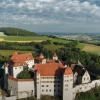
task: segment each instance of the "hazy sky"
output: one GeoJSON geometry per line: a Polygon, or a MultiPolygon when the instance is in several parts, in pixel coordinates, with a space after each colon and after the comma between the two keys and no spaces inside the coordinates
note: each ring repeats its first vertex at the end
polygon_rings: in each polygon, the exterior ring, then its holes
{"type": "Polygon", "coordinates": [[[0,0],[0,27],[16,27],[23,28],[34,31],[45,32],[100,32],[100,0],[0,0]]]}

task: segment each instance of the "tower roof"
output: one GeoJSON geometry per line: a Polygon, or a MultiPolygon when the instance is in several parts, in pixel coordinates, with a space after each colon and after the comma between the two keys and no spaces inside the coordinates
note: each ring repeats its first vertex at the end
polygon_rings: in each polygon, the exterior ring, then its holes
{"type": "Polygon", "coordinates": [[[64,76],[65,75],[72,75],[73,73],[71,67],[70,68],[69,66],[65,68],[64,76]]]}
{"type": "Polygon", "coordinates": [[[40,53],[39,58],[43,59],[44,57],[43,53],[40,53]]]}
{"type": "Polygon", "coordinates": [[[53,55],[53,57],[58,57],[56,53],[56,51],[53,55]]]}

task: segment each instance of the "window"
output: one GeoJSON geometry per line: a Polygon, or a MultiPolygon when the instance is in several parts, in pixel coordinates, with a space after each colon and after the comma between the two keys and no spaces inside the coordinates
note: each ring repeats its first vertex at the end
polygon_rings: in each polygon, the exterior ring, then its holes
{"type": "Polygon", "coordinates": [[[44,90],[41,91],[44,92],[44,90]]]}
{"type": "Polygon", "coordinates": [[[47,92],[48,92],[47,88],[46,91],[47,92]]]}
{"type": "Polygon", "coordinates": [[[69,81],[68,79],[67,82],[69,81]]]}
{"type": "Polygon", "coordinates": [[[51,88],[49,91],[51,92],[51,88]]]}
{"type": "Polygon", "coordinates": [[[89,80],[89,77],[87,77],[87,80],[89,80]]]}
{"type": "Polygon", "coordinates": [[[68,87],[68,84],[65,84],[66,87],[68,87]]]}
{"type": "Polygon", "coordinates": [[[41,86],[44,87],[44,85],[41,86]]]}
{"type": "Polygon", "coordinates": [[[48,85],[45,86],[48,87],[48,85]]]}

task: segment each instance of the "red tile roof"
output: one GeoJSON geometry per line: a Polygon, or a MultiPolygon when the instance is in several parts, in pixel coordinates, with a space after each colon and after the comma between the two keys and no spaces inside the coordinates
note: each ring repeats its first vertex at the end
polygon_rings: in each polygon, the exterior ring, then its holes
{"type": "Polygon", "coordinates": [[[33,58],[32,53],[29,53],[19,54],[15,52],[11,57],[11,61],[14,67],[22,66],[27,65],[26,62],[26,61],[34,59],[33,58]]]}
{"type": "Polygon", "coordinates": [[[69,75],[73,74],[71,67],[66,67],[65,70],[64,75],[69,75]]]}
{"type": "Polygon", "coordinates": [[[33,68],[39,72],[41,76],[55,76],[57,73],[57,75],[61,73],[61,70],[60,69],[65,67],[61,64],[57,63],[47,63],[45,64],[39,64],[35,65],[35,68],[33,68]]]}
{"type": "Polygon", "coordinates": [[[66,72],[63,74],[69,74],[67,75],[72,74],[72,72],[71,68],[67,68],[65,69],[63,65],[59,63],[51,62],[53,63],[39,64],[35,65],[35,68],[34,69],[38,72],[39,72],[41,76],[57,76],[55,75],[59,76],[57,75],[62,75],[64,70],[66,72]]]}
{"type": "Polygon", "coordinates": [[[28,60],[32,60],[33,58],[32,53],[27,53],[21,54],[15,53],[11,56],[11,60],[14,62],[24,62],[28,60]]]}

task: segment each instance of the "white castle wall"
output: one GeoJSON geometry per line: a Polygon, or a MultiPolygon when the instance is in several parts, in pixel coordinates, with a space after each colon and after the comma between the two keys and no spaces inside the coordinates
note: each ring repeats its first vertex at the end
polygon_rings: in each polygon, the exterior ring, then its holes
{"type": "Polygon", "coordinates": [[[41,76],[41,95],[48,95],[52,96],[57,95],[61,95],[62,84],[61,83],[61,79],[58,78],[54,76],[41,76]]]}
{"type": "Polygon", "coordinates": [[[100,80],[95,80],[90,83],[83,84],[79,85],[74,88],[73,89],[73,98],[75,98],[76,94],[81,92],[85,92],[91,90],[91,89],[97,87],[95,86],[100,86],[100,80]]]}
{"type": "Polygon", "coordinates": [[[63,100],[69,99],[67,100],[73,100],[73,74],[69,75],[64,75],[63,78],[63,100]]]}
{"type": "Polygon", "coordinates": [[[17,67],[13,67],[13,77],[16,78],[18,74],[22,71],[23,71],[23,66],[19,66],[17,67]]]}
{"type": "Polygon", "coordinates": [[[16,95],[18,99],[19,98],[26,98],[32,96],[34,96],[34,91],[35,89],[34,84],[34,80],[30,79],[20,79],[22,80],[18,79],[20,80],[16,79],[12,79],[10,78],[9,77],[8,82],[9,86],[8,84],[9,87],[8,87],[11,92],[11,95],[16,95]]]}

